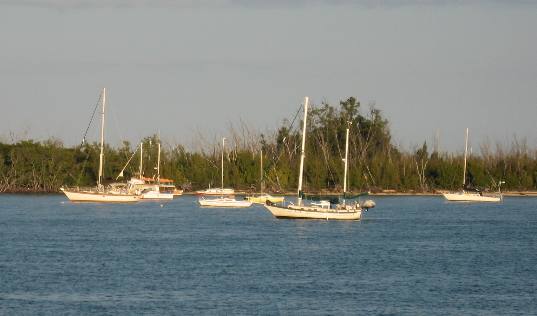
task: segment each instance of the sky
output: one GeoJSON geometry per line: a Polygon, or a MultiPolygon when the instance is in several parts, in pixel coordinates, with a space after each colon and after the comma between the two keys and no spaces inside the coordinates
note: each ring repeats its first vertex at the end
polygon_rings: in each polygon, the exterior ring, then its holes
{"type": "MultiPolygon", "coordinates": [[[[373,105],[388,119],[395,144],[410,150],[426,141],[432,145],[438,137],[440,150],[459,152],[463,150],[465,127],[470,128],[470,143],[476,147],[485,142],[507,144],[515,138],[526,141],[534,149],[537,145],[537,1],[435,1],[399,0],[388,1],[312,0],[213,0],[108,0],[0,0],[0,141],[58,138],[69,146],[80,142],[102,88],[107,87],[108,110],[106,140],[116,144],[124,138],[136,144],[143,137],[158,133],[169,144],[190,144],[201,135],[208,139],[217,139],[228,134],[230,125],[246,124],[249,128],[267,133],[276,129],[284,119],[292,119],[306,94],[315,105],[324,101],[335,104],[353,95],[361,101],[363,114],[373,105]]],[[[88,139],[98,140],[98,128],[93,128],[88,139]]]]}

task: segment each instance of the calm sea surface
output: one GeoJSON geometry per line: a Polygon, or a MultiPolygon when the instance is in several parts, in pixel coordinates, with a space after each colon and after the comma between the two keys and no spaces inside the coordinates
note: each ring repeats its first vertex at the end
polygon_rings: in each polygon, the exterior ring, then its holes
{"type": "Polygon", "coordinates": [[[261,205],[246,209],[199,209],[195,197],[181,197],[168,203],[147,202],[129,205],[72,204],[62,196],[0,195],[0,314],[111,314],[249,314],[314,315],[319,314],[348,315],[518,315],[537,314],[537,198],[506,198],[503,204],[448,204],[438,197],[376,197],[377,208],[366,213],[360,222],[289,220],[274,219],[261,205]]]}

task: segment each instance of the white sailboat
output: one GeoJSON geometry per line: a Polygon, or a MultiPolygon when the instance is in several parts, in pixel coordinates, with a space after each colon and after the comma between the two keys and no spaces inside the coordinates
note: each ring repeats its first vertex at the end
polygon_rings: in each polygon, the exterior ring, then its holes
{"type": "Polygon", "coordinates": [[[466,131],[465,144],[464,162],[463,175],[463,188],[461,191],[457,192],[444,193],[443,195],[445,199],[449,201],[466,202],[500,202],[503,198],[500,191],[500,188],[503,181],[499,181],[499,188],[497,194],[485,194],[481,192],[471,192],[464,189],[466,182],[467,157],[468,143],[468,135],[469,131],[467,127],[466,131]]]}
{"type": "Polygon", "coordinates": [[[247,200],[252,202],[253,203],[261,204],[265,204],[267,201],[271,203],[280,203],[284,202],[284,198],[285,197],[281,196],[276,197],[266,193],[263,193],[264,189],[263,180],[264,176],[263,167],[263,153],[261,149],[260,152],[260,192],[262,193],[255,195],[246,197],[247,200]]]}
{"type": "Polygon", "coordinates": [[[235,195],[235,193],[234,189],[228,188],[207,188],[209,189],[195,191],[197,195],[206,196],[231,196],[235,195]]]}
{"type": "Polygon", "coordinates": [[[222,150],[221,171],[221,187],[219,188],[212,188],[211,189],[210,184],[208,189],[196,191],[196,195],[205,196],[231,196],[235,195],[235,193],[234,189],[230,188],[224,188],[223,183],[223,174],[224,166],[223,161],[225,138],[223,138],[222,143],[222,150]]]}
{"type": "MultiPolygon", "coordinates": [[[[156,169],[158,174],[152,178],[144,177],[143,170],[143,143],[140,143],[140,159],[138,177],[131,178],[128,182],[130,190],[140,195],[140,198],[146,200],[171,200],[176,195],[182,195],[182,190],[179,194],[175,194],[177,190],[172,180],[163,178],[160,177],[160,160],[161,146],[158,142],[158,156],[156,169]]],[[[128,166],[126,165],[120,173],[120,177],[123,173],[123,170],[128,166]]]]}
{"type": "MultiPolygon", "coordinates": [[[[296,204],[281,205],[272,205],[266,204],[265,207],[277,218],[299,219],[354,220],[360,220],[362,212],[362,206],[357,202],[350,204],[344,202],[333,207],[329,201],[322,201],[308,205],[304,205],[302,199],[303,192],[302,191],[303,176],[305,153],[306,125],[307,126],[308,97],[304,98],[304,113],[300,165],[298,191],[296,204]]],[[[345,157],[344,194],[346,191],[346,179],[347,169],[348,147],[348,142],[349,128],[347,128],[346,151],[345,157]]],[[[366,201],[365,205],[369,207],[374,207],[374,201],[366,201]]]]}
{"type": "MultiPolygon", "coordinates": [[[[199,198],[198,202],[200,206],[209,207],[221,207],[240,208],[247,207],[251,206],[252,202],[245,200],[237,200],[233,198],[226,197],[222,194],[222,196],[215,198],[206,198],[203,196],[199,198]]],[[[221,189],[223,193],[224,190],[224,158],[225,138],[222,138],[222,145],[221,168],[221,189]]]]}
{"type": "Polygon", "coordinates": [[[70,201],[81,202],[136,202],[140,199],[138,195],[129,193],[127,189],[121,187],[109,188],[105,188],[103,184],[104,146],[105,109],[106,105],[106,91],[104,87],[103,89],[101,97],[102,108],[101,115],[101,131],[99,165],[97,184],[95,188],[86,189],[78,188],[59,188],[67,197],[70,201]]]}
{"type": "Polygon", "coordinates": [[[173,199],[174,194],[173,193],[175,186],[169,184],[172,180],[164,179],[160,179],[160,167],[161,145],[159,141],[158,147],[157,172],[156,179],[155,183],[147,184],[143,191],[141,193],[141,198],[147,200],[169,200],[173,199]]]}

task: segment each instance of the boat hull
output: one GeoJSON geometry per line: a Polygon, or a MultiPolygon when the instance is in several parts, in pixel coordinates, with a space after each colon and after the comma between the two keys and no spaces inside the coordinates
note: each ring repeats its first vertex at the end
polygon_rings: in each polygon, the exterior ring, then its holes
{"type": "Polygon", "coordinates": [[[136,195],[120,194],[104,193],[100,192],[82,191],[75,191],[62,189],[62,191],[70,201],[77,202],[92,202],[115,203],[123,203],[138,202],[140,198],[136,195]]]}
{"type": "Polygon", "coordinates": [[[173,199],[174,195],[175,194],[169,193],[163,193],[154,191],[151,191],[144,193],[141,195],[141,199],[146,200],[169,200],[173,199]]]}
{"type": "Polygon", "coordinates": [[[499,202],[502,200],[501,196],[490,196],[482,195],[475,193],[444,193],[443,195],[445,199],[449,201],[462,202],[499,202]]]}
{"type": "Polygon", "coordinates": [[[204,207],[208,207],[231,208],[244,208],[252,206],[252,202],[245,200],[238,200],[225,198],[209,199],[204,199],[202,198],[198,200],[199,205],[204,207]]]}
{"type": "Polygon", "coordinates": [[[235,193],[234,189],[208,189],[204,190],[196,191],[197,196],[198,195],[205,196],[231,196],[235,195],[235,193]]]}
{"type": "Polygon", "coordinates": [[[312,219],[335,220],[360,220],[361,216],[362,210],[339,210],[322,208],[312,207],[296,207],[298,206],[290,207],[286,207],[270,205],[264,205],[272,214],[274,216],[278,218],[299,219],[312,219]]]}
{"type": "Polygon", "coordinates": [[[281,203],[284,201],[284,197],[276,197],[268,195],[264,195],[262,196],[255,196],[247,197],[247,200],[258,204],[264,204],[268,201],[271,203],[281,203]]]}

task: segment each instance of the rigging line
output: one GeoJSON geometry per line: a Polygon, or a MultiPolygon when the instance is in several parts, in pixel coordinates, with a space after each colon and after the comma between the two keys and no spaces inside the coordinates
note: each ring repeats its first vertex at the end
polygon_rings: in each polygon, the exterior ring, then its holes
{"type": "MultiPolygon", "coordinates": [[[[289,135],[290,137],[294,123],[296,120],[303,106],[301,103],[296,113],[295,114],[293,119],[288,129],[289,135]]],[[[272,165],[272,170],[276,170],[276,166],[279,162],[284,152],[282,150],[276,158],[272,165]]],[[[294,148],[293,151],[296,150],[299,146],[297,143],[294,148]]],[[[282,140],[285,142],[286,141],[286,137],[282,140]]]]}
{"type": "Polygon", "coordinates": [[[296,119],[297,118],[299,113],[303,106],[302,104],[301,104],[298,109],[289,127],[289,131],[291,131],[294,123],[296,119]]]}
{"type": "Polygon", "coordinates": [[[137,151],[140,146],[141,145],[138,145],[129,159],[116,178],[117,181],[121,175],[122,177],[123,175],[123,173],[126,168],[129,164],[130,162],[137,153],[137,151]]]}
{"type": "Polygon", "coordinates": [[[84,144],[86,139],[87,134],[90,128],[94,118],[99,105],[101,103],[102,97],[102,93],[99,97],[92,114],[91,118],[85,131],[82,140],[82,144],[84,144]]]}

